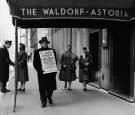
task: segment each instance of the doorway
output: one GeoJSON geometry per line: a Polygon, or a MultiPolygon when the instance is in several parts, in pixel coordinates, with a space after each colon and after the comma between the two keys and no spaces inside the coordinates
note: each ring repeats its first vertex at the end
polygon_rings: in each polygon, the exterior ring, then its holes
{"type": "Polygon", "coordinates": [[[100,48],[101,50],[100,45],[100,32],[99,31],[95,31],[97,32],[90,33],[89,39],[90,43],[89,42],[90,46],[89,44],[90,47],[89,48],[93,58],[92,69],[92,76],[90,77],[90,81],[92,84],[97,86],[98,88],[99,86],[98,81],[95,75],[96,75],[96,72],[100,70],[101,63],[100,59],[101,61],[101,53],[100,55],[101,51],[100,48]]]}
{"type": "Polygon", "coordinates": [[[112,55],[113,60],[112,65],[113,63],[112,72],[112,87],[113,92],[114,92],[120,95],[126,97],[124,96],[129,97],[130,95],[130,46],[131,42],[130,44],[131,37],[130,32],[131,32],[129,27],[128,26],[124,27],[120,26],[122,27],[119,26],[119,27],[113,29],[112,33],[113,37],[113,45],[112,49],[113,47],[112,54],[114,55],[112,55]]]}

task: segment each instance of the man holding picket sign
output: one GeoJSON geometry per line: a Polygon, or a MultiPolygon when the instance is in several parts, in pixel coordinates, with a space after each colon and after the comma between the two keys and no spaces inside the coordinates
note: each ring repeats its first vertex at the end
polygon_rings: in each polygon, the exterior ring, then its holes
{"type": "Polygon", "coordinates": [[[53,95],[53,91],[57,89],[56,82],[57,67],[56,62],[56,53],[54,49],[48,47],[49,42],[50,43],[47,39],[47,37],[43,37],[39,42],[41,46],[41,48],[37,49],[36,51],[35,49],[34,56],[33,65],[37,72],[38,76],[38,82],[39,86],[40,98],[42,105],[41,107],[43,108],[46,107],[47,102],[47,98],[49,102],[51,104],[53,104],[52,95],[53,95]]]}

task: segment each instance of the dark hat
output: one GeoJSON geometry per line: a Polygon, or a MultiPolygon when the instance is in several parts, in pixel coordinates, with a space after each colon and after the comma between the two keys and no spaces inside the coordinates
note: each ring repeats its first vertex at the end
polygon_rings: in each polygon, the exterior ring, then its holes
{"type": "Polygon", "coordinates": [[[83,50],[87,50],[87,47],[83,47],[83,50]]]}
{"type": "Polygon", "coordinates": [[[6,39],[5,44],[11,44],[12,46],[12,41],[8,40],[7,41],[6,39]]]}
{"type": "Polygon", "coordinates": [[[47,39],[47,37],[41,37],[43,38],[39,41],[40,45],[42,42],[47,42],[49,44],[50,43],[47,39]]]}
{"type": "Polygon", "coordinates": [[[20,43],[22,51],[23,50],[25,50],[25,45],[26,44],[20,43]]]}

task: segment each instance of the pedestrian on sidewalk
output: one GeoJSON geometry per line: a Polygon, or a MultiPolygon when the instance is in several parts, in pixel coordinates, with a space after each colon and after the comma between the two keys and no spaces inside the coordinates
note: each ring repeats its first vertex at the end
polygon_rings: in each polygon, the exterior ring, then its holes
{"type": "Polygon", "coordinates": [[[82,53],[79,59],[79,81],[83,83],[83,90],[86,91],[87,91],[87,90],[86,86],[89,81],[89,76],[90,78],[92,74],[89,74],[92,72],[91,68],[92,60],[93,62],[92,56],[89,51],[87,47],[83,47],[83,55],[82,53]]]}
{"type": "Polygon", "coordinates": [[[2,93],[6,93],[10,91],[11,90],[6,89],[7,82],[9,81],[9,65],[15,66],[15,63],[12,62],[10,58],[8,50],[11,46],[12,45],[12,41],[5,41],[5,43],[0,49],[0,79],[2,87],[1,90],[2,93]]]}
{"type": "Polygon", "coordinates": [[[72,81],[76,80],[76,65],[75,64],[78,60],[78,56],[75,54],[71,52],[71,46],[69,45],[67,45],[66,50],[61,56],[60,63],[61,61],[61,67],[59,77],[60,81],[64,81],[65,83],[64,87],[66,90],[67,86],[67,81],[68,83],[68,90],[72,90],[71,87],[71,85],[72,81]]]}
{"type": "MultiPolygon", "coordinates": [[[[45,71],[42,68],[41,60],[39,52],[40,53],[42,51],[53,51],[55,58],[56,61],[56,53],[54,49],[48,47],[49,42],[50,43],[47,39],[47,37],[43,37],[39,42],[41,46],[41,48],[40,48],[36,50],[35,49],[34,56],[33,65],[36,71],[37,71],[38,77],[39,90],[40,94],[40,98],[42,105],[41,107],[43,108],[46,107],[47,99],[48,99],[50,104],[53,104],[52,95],[53,95],[53,91],[57,89],[56,84],[56,76],[57,72],[53,72],[44,74],[45,71]]],[[[46,63],[45,61],[44,63],[46,63]]]]}
{"type": "Polygon", "coordinates": [[[18,56],[18,81],[22,83],[20,83],[20,89],[19,87],[18,91],[25,91],[25,85],[28,80],[29,82],[28,70],[27,59],[27,55],[25,51],[25,45],[22,43],[20,43],[19,46],[19,51],[20,49],[18,56]]]}

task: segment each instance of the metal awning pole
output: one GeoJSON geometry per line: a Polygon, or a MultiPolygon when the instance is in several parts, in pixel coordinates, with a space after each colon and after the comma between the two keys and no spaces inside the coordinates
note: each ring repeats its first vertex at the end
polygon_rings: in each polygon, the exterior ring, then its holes
{"type": "Polygon", "coordinates": [[[71,52],[72,50],[72,28],[70,28],[70,40],[71,52]]]}
{"type": "Polygon", "coordinates": [[[18,35],[17,22],[17,18],[15,18],[15,84],[14,97],[14,111],[13,109],[14,113],[16,108],[16,104],[17,90],[18,82],[17,78],[18,74],[18,58],[17,60],[18,56],[18,35]]]}

